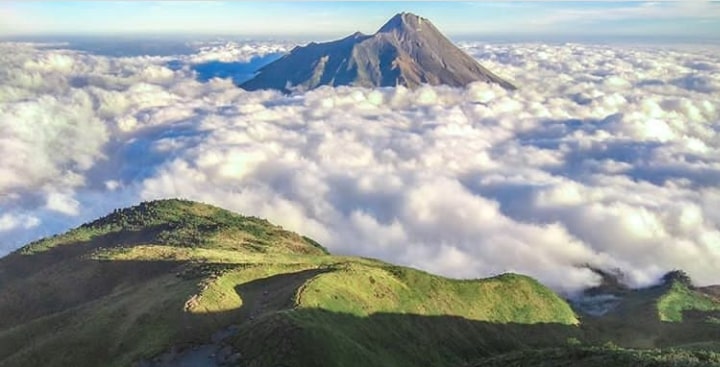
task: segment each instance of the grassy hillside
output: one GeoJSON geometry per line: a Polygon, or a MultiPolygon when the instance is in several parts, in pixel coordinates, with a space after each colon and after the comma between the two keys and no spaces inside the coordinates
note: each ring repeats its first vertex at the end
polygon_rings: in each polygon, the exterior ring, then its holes
{"type": "Polygon", "coordinates": [[[569,305],[556,294],[533,279],[525,276],[509,274],[482,280],[454,280],[431,275],[414,269],[378,264],[353,262],[345,264],[333,272],[320,275],[305,285],[298,297],[298,304],[305,308],[317,308],[360,316],[366,316],[376,313],[398,313],[439,316],[461,316],[467,319],[505,323],[514,322],[527,324],[549,322],[564,324],[577,324],[578,320],[569,305]]]}
{"type": "Polygon", "coordinates": [[[709,295],[697,291],[692,289],[687,285],[680,282],[673,282],[665,293],[659,299],[657,303],[658,313],[660,320],[672,322],[679,322],[683,320],[683,312],[688,311],[720,311],[720,302],[709,295]]]}
{"type": "Polygon", "coordinates": [[[179,200],[161,200],[126,208],[58,236],[36,241],[0,260],[0,366],[169,366],[184,363],[209,367],[225,365],[260,366],[383,366],[554,365],[575,366],[612,364],[632,366],[699,366],[717,357],[709,352],[720,350],[719,306],[711,291],[699,292],[680,277],[664,285],[640,290],[624,290],[619,307],[602,317],[577,316],[566,301],[532,278],[511,273],[479,280],[454,280],[371,259],[331,255],[314,241],[257,218],[243,216],[208,205],[179,200]],[[613,344],[637,348],[678,347],[688,352],[641,351],[588,347],[547,349],[567,345],[568,340],[585,345],[613,344]]]}
{"type": "Polygon", "coordinates": [[[152,359],[164,352],[210,342],[215,334],[231,325],[242,332],[226,340],[212,342],[243,358],[234,361],[243,365],[265,366],[271,360],[287,366],[328,365],[417,365],[431,359],[434,365],[448,366],[524,346],[547,346],[577,332],[577,318],[566,302],[533,279],[517,275],[506,275],[484,280],[452,280],[370,259],[332,256],[316,242],[256,218],[242,216],[212,206],[181,200],[162,200],[123,209],[61,235],[37,241],[0,260],[0,366],[128,366],[141,359],[148,366],[161,365],[152,359]]]}
{"type": "Polygon", "coordinates": [[[608,366],[619,367],[711,367],[720,365],[720,354],[705,351],[667,350],[631,350],[613,347],[576,347],[574,348],[564,348],[529,350],[514,352],[504,355],[483,359],[474,365],[478,367],[519,367],[523,366],[544,367],[604,367],[608,366]]]}
{"type": "Polygon", "coordinates": [[[720,302],[708,295],[691,286],[691,280],[680,272],[670,272],[665,278],[662,283],[648,288],[624,291],[616,308],[601,317],[582,316],[582,325],[586,342],[601,344],[611,341],[618,345],[633,348],[657,348],[674,347],[713,350],[720,344],[720,329],[716,321],[720,315],[720,302]],[[682,276],[676,277],[677,273],[682,276]]]}
{"type": "Polygon", "coordinates": [[[145,243],[164,244],[181,247],[221,249],[239,250],[244,252],[267,253],[327,254],[327,250],[314,241],[283,229],[259,218],[242,216],[220,208],[190,201],[174,199],[146,202],[134,207],[116,210],[112,214],[72,230],[64,234],[37,241],[22,248],[18,251],[26,255],[45,251],[59,245],[72,245],[100,240],[116,239],[115,243],[99,243],[103,246],[145,243]]]}
{"type": "Polygon", "coordinates": [[[0,365],[20,366],[53,365],[95,365],[99,359],[106,365],[124,366],[140,356],[149,356],[166,349],[169,345],[201,341],[229,321],[222,319],[194,317],[187,302],[200,294],[221,274],[253,265],[262,270],[258,274],[248,271],[248,277],[293,269],[291,257],[304,255],[309,259],[326,256],[326,250],[313,241],[256,218],[244,217],[216,207],[182,200],[165,200],[145,203],[112,214],[63,234],[35,242],[0,260],[0,365]],[[274,267],[260,266],[266,262],[274,263],[274,267]]]}
{"type": "MultiPolygon", "coordinates": [[[[577,333],[577,319],[566,302],[530,277],[509,274],[482,280],[452,280],[416,270],[364,259],[332,258],[340,261],[330,264],[296,289],[294,297],[294,307],[291,311],[269,314],[249,324],[232,343],[238,350],[248,351],[243,362],[246,366],[414,366],[420,365],[457,366],[479,357],[507,351],[520,347],[554,345],[577,333]]],[[[226,289],[213,294],[228,294],[226,289]]]]}
{"type": "Polygon", "coordinates": [[[259,320],[245,328],[231,342],[240,350],[246,351],[243,366],[394,366],[399,367],[422,366],[464,366],[481,358],[508,352],[512,350],[545,347],[563,344],[568,337],[580,335],[580,329],[574,326],[552,323],[521,324],[517,323],[498,323],[470,320],[455,316],[429,316],[393,313],[377,313],[363,317],[313,308],[275,314],[259,320]]]}

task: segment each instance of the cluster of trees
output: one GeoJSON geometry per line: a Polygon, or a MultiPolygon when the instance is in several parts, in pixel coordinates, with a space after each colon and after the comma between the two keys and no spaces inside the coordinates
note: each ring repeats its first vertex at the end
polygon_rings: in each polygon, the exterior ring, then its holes
{"type": "Polygon", "coordinates": [[[675,282],[678,282],[689,287],[692,287],[692,280],[690,276],[686,272],[682,270],[674,270],[665,274],[662,279],[663,284],[671,284],[675,282]]]}

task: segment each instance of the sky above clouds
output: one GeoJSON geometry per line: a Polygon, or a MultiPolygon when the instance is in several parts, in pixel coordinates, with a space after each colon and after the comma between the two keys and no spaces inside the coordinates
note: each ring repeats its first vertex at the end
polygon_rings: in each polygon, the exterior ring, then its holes
{"type": "Polygon", "coordinates": [[[683,268],[700,284],[720,284],[720,108],[720,54],[717,47],[622,46],[618,45],[462,42],[458,44],[483,65],[520,86],[517,92],[482,83],[456,89],[443,87],[361,89],[326,87],[300,94],[285,95],[272,91],[245,92],[226,79],[199,78],[196,68],[209,62],[249,62],[253,57],[286,52],[296,45],[291,42],[196,42],[192,51],[181,55],[110,56],[71,49],[67,45],[0,42],[0,256],[31,240],[57,233],[120,208],[155,198],[181,197],[219,205],[247,215],[259,216],[320,241],[334,253],[370,256],[454,277],[480,277],[510,271],[532,275],[558,290],[573,291],[598,281],[582,264],[624,271],[631,285],[651,285],[666,271],[683,268]]]}
{"type": "Polygon", "coordinates": [[[291,37],[307,38],[311,37],[330,38],[348,34],[358,30],[371,34],[396,12],[410,11],[429,18],[442,30],[453,37],[551,37],[555,39],[584,37],[604,40],[637,37],[646,39],[706,42],[720,38],[720,2],[701,0],[684,1],[578,2],[505,1],[497,2],[248,2],[198,1],[167,2],[139,1],[77,2],[8,1],[0,2],[0,36],[40,35],[177,34],[196,34],[291,37]]]}

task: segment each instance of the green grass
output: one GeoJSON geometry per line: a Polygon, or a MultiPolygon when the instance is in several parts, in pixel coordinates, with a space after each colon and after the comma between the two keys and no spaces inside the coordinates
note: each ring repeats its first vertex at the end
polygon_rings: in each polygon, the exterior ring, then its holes
{"type": "Polygon", "coordinates": [[[296,308],[267,316],[245,327],[234,343],[240,350],[249,351],[243,364],[249,366],[266,366],[270,365],[299,366],[331,365],[336,366],[460,366],[474,359],[522,347],[555,345],[580,332],[576,326],[577,318],[566,302],[548,289],[529,277],[511,274],[481,280],[453,280],[417,270],[366,259],[343,258],[326,266],[326,271],[319,273],[301,285],[295,295],[296,308]]]}
{"type": "Polygon", "coordinates": [[[679,282],[673,282],[670,288],[657,302],[658,315],[662,321],[679,322],[683,320],[683,312],[688,310],[705,311],[720,311],[720,304],[709,296],[691,289],[686,285],[679,282]]]}
{"type": "Polygon", "coordinates": [[[0,365],[15,366],[92,366],[101,361],[104,366],[126,366],[138,358],[155,354],[165,349],[169,341],[185,342],[194,340],[189,335],[208,337],[210,330],[202,327],[192,327],[193,335],[184,328],[191,325],[185,322],[181,304],[196,290],[195,282],[179,281],[169,275],[137,287],[116,293],[68,309],[64,311],[47,315],[9,329],[0,331],[0,365]]]}
{"type": "MultiPolygon", "coordinates": [[[[612,319],[582,324],[566,301],[532,278],[509,273],[486,279],[455,280],[372,259],[331,255],[314,240],[285,230],[262,219],[241,216],[216,207],[182,200],[161,200],[123,209],[66,233],[33,243],[0,260],[0,366],[97,366],[126,366],[139,359],[151,357],[178,345],[207,342],[213,332],[235,323],[242,331],[230,341],[243,354],[242,366],[419,366],[465,366],[503,354],[487,363],[538,358],[542,353],[528,350],[566,345],[568,337],[587,346],[587,342],[631,344],[641,339],[649,346],[674,344],[689,350],[687,359],[680,359],[681,352],[672,352],[677,362],[705,355],[695,349],[715,350],[720,336],[714,323],[661,323],[657,318],[679,321],[686,310],[714,310],[715,305],[684,285],[633,292],[612,319]]],[[[638,361],[660,361],[665,352],[609,351],[588,349],[604,362],[639,356],[638,361]]]]}
{"type": "Polygon", "coordinates": [[[483,359],[474,365],[478,367],[522,367],[526,366],[541,367],[604,367],[608,366],[619,367],[709,367],[720,365],[720,354],[708,351],[666,350],[651,349],[647,350],[636,350],[617,348],[587,347],[577,347],[575,348],[560,348],[517,351],[504,355],[483,359]]]}
{"type": "Polygon", "coordinates": [[[571,325],[579,322],[568,304],[556,294],[529,277],[511,274],[480,280],[454,280],[429,274],[418,270],[375,263],[361,264],[350,262],[343,265],[336,271],[320,275],[306,285],[298,297],[298,304],[302,307],[318,308],[360,316],[386,312],[431,315],[460,316],[467,319],[500,322],[531,323],[551,322],[571,325]]]}
{"type": "Polygon", "coordinates": [[[163,244],[180,247],[226,249],[263,253],[273,252],[284,253],[327,254],[327,250],[316,242],[272,224],[263,219],[242,216],[223,209],[208,205],[184,200],[172,199],[145,202],[133,207],[116,210],[109,215],[60,235],[34,242],[20,249],[20,253],[27,255],[46,251],[59,245],[89,242],[98,239],[107,242],[112,240],[130,242],[163,244]]]}
{"type": "Polygon", "coordinates": [[[207,338],[211,332],[227,324],[244,306],[234,287],[258,278],[321,266],[328,252],[318,243],[257,218],[242,216],[213,206],[181,200],[162,200],[145,203],[121,210],[65,233],[35,242],[0,260],[0,365],[24,366],[53,365],[95,366],[98,360],[104,360],[103,365],[123,366],[140,357],[152,356],[174,344],[207,338]]]}
{"type": "Polygon", "coordinates": [[[404,313],[375,313],[365,317],[313,308],[300,308],[293,310],[272,314],[244,327],[233,343],[239,350],[248,351],[242,364],[246,366],[269,366],[280,365],[289,367],[312,366],[393,366],[400,367],[423,366],[462,366],[477,359],[521,348],[548,347],[562,342],[580,331],[577,327],[559,324],[535,324],[495,323],[484,321],[469,320],[458,316],[433,316],[404,313]]]}

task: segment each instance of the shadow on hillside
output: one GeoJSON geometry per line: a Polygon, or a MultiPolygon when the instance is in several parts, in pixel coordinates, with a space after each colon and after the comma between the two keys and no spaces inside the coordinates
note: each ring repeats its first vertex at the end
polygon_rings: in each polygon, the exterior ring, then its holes
{"type": "Polygon", "coordinates": [[[485,357],[520,349],[566,345],[568,337],[582,338],[582,330],[575,326],[548,323],[542,324],[493,323],[446,315],[427,316],[414,314],[378,313],[363,317],[316,308],[295,308],[294,298],[304,284],[313,277],[333,268],[305,270],[262,278],[236,286],[235,290],[243,302],[242,307],[221,312],[188,314],[187,321],[196,331],[212,324],[215,332],[204,340],[195,339],[194,343],[177,344],[152,358],[141,360],[135,366],[148,367],[220,367],[232,360],[232,365],[257,366],[461,366],[485,357]]]}
{"type": "Polygon", "coordinates": [[[0,330],[80,305],[109,295],[123,287],[131,287],[160,276],[173,273],[183,266],[183,262],[162,260],[148,261],[110,261],[94,259],[93,254],[96,250],[121,246],[131,247],[152,242],[161,227],[150,231],[113,233],[69,245],[60,245],[44,251],[28,254],[16,252],[0,259],[0,330]]]}
{"type": "MultiPolygon", "coordinates": [[[[138,231],[124,230],[95,236],[88,240],[78,241],[63,245],[59,245],[43,250],[30,253],[23,253],[22,249],[35,247],[39,242],[31,244],[4,257],[0,258],[0,286],[6,281],[13,279],[25,278],[43,271],[59,262],[82,257],[87,258],[94,250],[124,246],[131,247],[155,242],[159,233],[170,228],[166,226],[155,226],[138,231]]],[[[58,235],[47,238],[51,240],[62,235],[58,235]]]]}
{"type": "MultiPolygon", "coordinates": [[[[238,286],[234,289],[245,302],[240,309],[206,315],[194,315],[201,320],[211,316],[217,326],[233,324],[233,331],[223,340],[214,342],[215,352],[225,347],[242,357],[240,366],[463,366],[484,358],[519,350],[568,346],[569,341],[577,341],[586,345],[601,345],[610,342],[620,346],[645,348],[666,347],[702,342],[720,342],[720,328],[706,322],[703,314],[686,313],[686,321],[682,323],[651,322],[630,320],[605,322],[588,320],[581,326],[547,323],[529,324],[488,322],[447,315],[427,315],[392,313],[377,313],[364,317],[317,308],[293,308],[293,298],[306,281],[319,274],[333,269],[313,269],[259,279],[238,286]]],[[[168,365],[159,364],[147,366],[183,366],[176,360],[168,365]]],[[[219,360],[203,366],[220,366],[224,360],[219,360]]],[[[219,353],[214,353],[209,356],[212,361],[219,353]]]]}
{"type": "Polygon", "coordinates": [[[262,319],[247,325],[231,340],[232,345],[243,354],[243,366],[463,366],[481,358],[520,349],[566,345],[567,337],[581,337],[581,330],[576,327],[559,324],[504,324],[473,320],[455,316],[432,316],[411,314],[379,313],[362,317],[315,308],[296,309],[290,314],[269,315],[262,319]]]}
{"type": "MultiPolygon", "coordinates": [[[[237,285],[235,290],[244,303],[241,307],[218,312],[186,312],[187,302],[200,289],[194,285],[230,267],[241,267],[245,264],[190,263],[183,261],[111,261],[94,259],[87,255],[97,248],[121,245],[119,236],[109,234],[84,243],[58,247],[29,256],[16,253],[0,261],[0,276],[12,273],[12,278],[0,278],[0,339],[4,345],[0,347],[0,363],[13,362],[36,352],[43,353],[41,362],[60,361],[66,365],[93,366],[100,360],[151,357],[133,350],[149,336],[114,330],[120,325],[126,328],[140,328],[173,320],[173,328],[152,341],[166,350],[141,366],[219,366],[232,358],[236,366],[462,366],[482,358],[520,349],[562,346],[572,337],[586,344],[600,344],[610,340],[621,340],[617,344],[631,346],[663,346],[720,340],[720,328],[688,314],[687,322],[675,324],[656,322],[634,324],[632,320],[601,321],[588,319],[582,327],[557,324],[504,324],[466,319],[458,316],[379,313],[361,317],[315,308],[294,309],[294,296],[310,278],[333,268],[298,269],[237,285]],[[31,320],[42,320],[78,306],[84,307],[112,297],[123,297],[140,291],[144,284],[161,277],[168,284],[186,284],[181,294],[164,307],[163,314],[145,309],[126,309],[116,317],[120,320],[129,320],[129,325],[111,318],[96,327],[108,335],[91,339],[66,328],[68,322],[83,322],[75,316],[61,321],[53,330],[41,329],[36,340],[44,340],[58,333],[62,334],[50,353],[41,342],[32,341],[3,339],[13,325],[27,324],[31,320]]],[[[153,240],[153,232],[136,233],[132,246],[153,240]]],[[[128,233],[123,233],[121,241],[128,242],[128,233]]]]}

